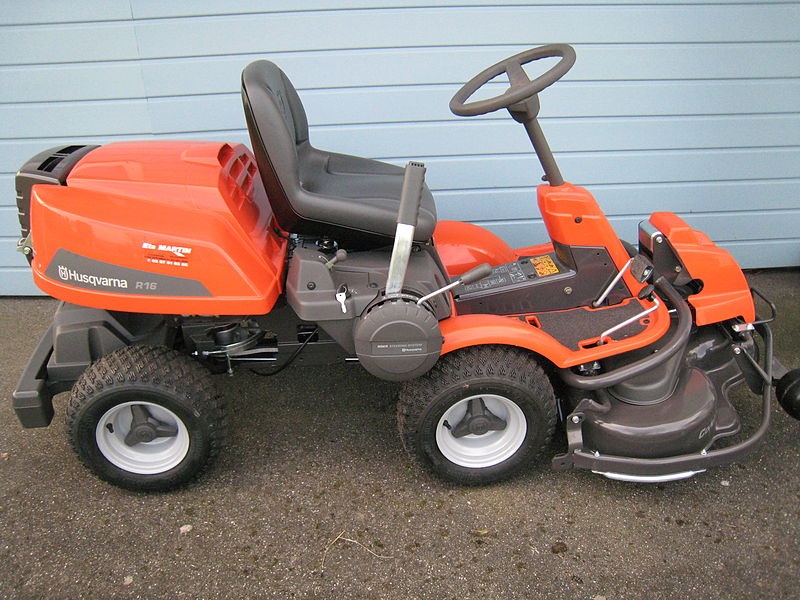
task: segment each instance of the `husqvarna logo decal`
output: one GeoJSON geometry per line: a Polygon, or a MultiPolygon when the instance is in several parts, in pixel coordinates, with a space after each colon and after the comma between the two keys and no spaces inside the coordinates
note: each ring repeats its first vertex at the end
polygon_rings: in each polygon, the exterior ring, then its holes
{"type": "Polygon", "coordinates": [[[71,269],[63,265],[58,265],[58,275],[61,280],[98,288],[128,289],[128,281],[125,279],[110,277],[92,275],[80,272],[74,269],[71,269]]]}
{"type": "MultiPolygon", "coordinates": [[[[209,297],[210,293],[200,281],[125,267],[85,257],[59,248],[43,275],[52,280],[59,281],[68,286],[101,292],[111,292],[119,294],[157,296],[209,297]]],[[[191,249],[180,247],[177,251],[188,250],[191,254],[191,249]]],[[[179,258],[173,254],[175,261],[187,260],[179,258]]],[[[168,251],[165,247],[162,252],[168,251]]]]}

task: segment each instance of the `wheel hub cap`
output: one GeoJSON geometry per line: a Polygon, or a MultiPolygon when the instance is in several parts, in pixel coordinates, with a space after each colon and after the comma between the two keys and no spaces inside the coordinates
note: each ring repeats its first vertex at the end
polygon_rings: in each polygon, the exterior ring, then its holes
{"type": "Polygon", "coordinates": [[[526,437],[527,429],[526,417],[520,407],[512,400],[504,396],[492,394],[482,394],[465,398],[455,403],[442,414],[436,432],[436,446],[446,459],[457,465],[469,468],[486,468],[499,464],[513,456],[522,446],[526,437]]]}
{"type": "Polygon", "coordinates": [[[158,404],[146,401],[122,403],[109,409],[100,419],[96,427],[95,436],[98,448],[105,458],[116,467],[132,473],[150,475],[166,472],[181,463],[189,451],[190,445],[189,433],[185,424],[175,413],[158,404]]]}
{"type": "Polygon", "coordinates": [[[479,397],[474,397],[468,401],[468,406],[464,418],[455,426],[451,430],[451,434],[457,438],[470,434],[477,435],[483,435],[491,431],[500,431],[506,428],[506,422],[488,410],[483,398],[479,397]]]}

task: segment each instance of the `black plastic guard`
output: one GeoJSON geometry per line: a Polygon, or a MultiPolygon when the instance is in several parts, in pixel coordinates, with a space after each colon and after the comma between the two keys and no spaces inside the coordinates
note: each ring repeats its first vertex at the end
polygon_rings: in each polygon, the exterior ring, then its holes
{"type": "Polygon", "coordinates": [[[157,345],[166,345],[169,330],[161,316],[129,313],[113,313],[103,310],[62,303],[57,310],[52,323],[34,351],[12,395],[14,409],[24,428],[49,426],[54,414],[52,398],[55,394],[69,390],[91,363],[112,351],[134,343],[157,345]]]}
{"type": "Polygon", "coordinates": [[[22,238],[26,237],[30,232],[30,200],[32,186],[39,184],[66,185],[67,177],[74,166],[87,154],[99,146],[93,145],[69,145],[48,149],[36,155],[27,161],[20,169],[15,177],[16,198],[22,238]]]}
{"type": "Polygon", "coordinates": [[[22,375],[12,396],[13,407],[23,427],[27,428],[42,427],[48,426],[52,420],[54,412],[52,400],[53,394],[47,384],[47,364],[53,351],[52,336],[53,326],[51,325],[41,339],[37,347],[33,353],[22,375]]]}

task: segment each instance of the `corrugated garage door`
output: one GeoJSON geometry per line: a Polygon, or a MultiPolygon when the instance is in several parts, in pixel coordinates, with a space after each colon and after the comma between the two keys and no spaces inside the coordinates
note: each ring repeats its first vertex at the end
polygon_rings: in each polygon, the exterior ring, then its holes
{"type": "Polygon", "coordinates": [[[468,0],[438,2],[372,0],[232,1],[93,0],[77,3],[0,1],[0,238],[0,295],[35,294],[23,257],[15,251],[17,231],[13,173],[29,156],[45,148],[77,142],[97,143],[142,137],[199,138],[247,141],[239,96],[239,71],[252,59],[267,57],[280,64],[299,88],[312,124],[312,142],[319,147],[404,163],[411,158],[424,160],[442,218],[469,220],[488,227],[516,246],[543,242],[544,232],[533,197],[541,172],[521,128],[505,113],[460,120],[448,112],[447,101],[463,81],[502,57],[545,42],[569,42],[577,49],[578,63],[565,79],[542,94],[542,122],[566,179],[590,187],[624,239],[635,240],[637,222],[653,210],[674,210],[734,253],[745,267],[790,266],[799,263],[799,7],[797,3],[719,1],[688,3],[579,0],[569,3],[506,1],[499,7],[468,0]]]}

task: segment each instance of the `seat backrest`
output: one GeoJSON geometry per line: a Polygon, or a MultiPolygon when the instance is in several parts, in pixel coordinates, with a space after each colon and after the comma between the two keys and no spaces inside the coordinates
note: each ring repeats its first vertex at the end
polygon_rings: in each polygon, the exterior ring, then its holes
{"type": "Polygon", "coordinates": [[[262,180],[275,216],[281,228],[290,232],[299,219],[289,199],[300,187],[297,145],[308,141],[309,134],[307,117],[299,96],[285,73],[273,63],[265,60],[259,60],[247,65],[242,74],[242,99],[251,143],[262,180]]]}

